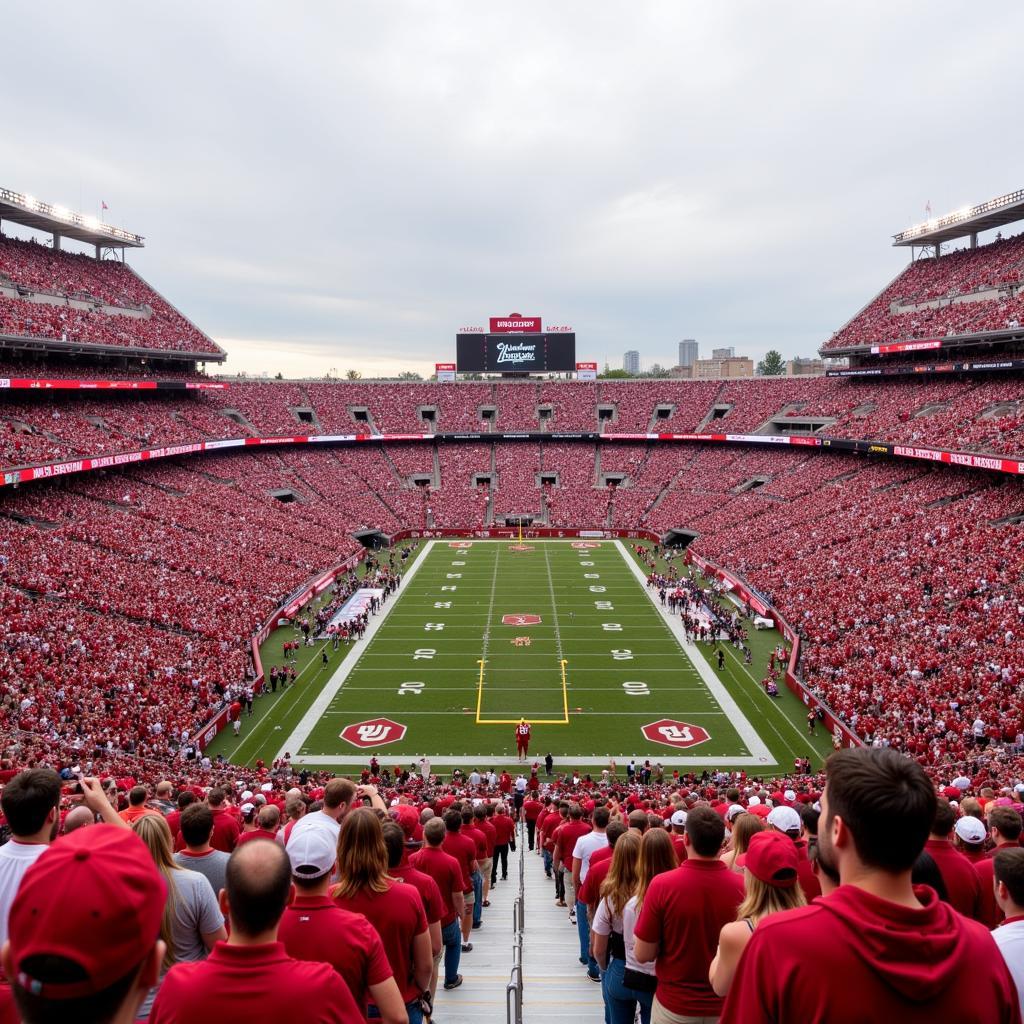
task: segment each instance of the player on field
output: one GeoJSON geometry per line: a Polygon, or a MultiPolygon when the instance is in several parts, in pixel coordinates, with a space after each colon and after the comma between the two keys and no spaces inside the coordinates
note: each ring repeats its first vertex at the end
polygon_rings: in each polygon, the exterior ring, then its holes
{"type": "Polygon", "coordinates": [[[531,732],[531,725],[523,717],[515,728],[515,734],[518,757],[519,761],[525,761],[527,757],[531,732]]]}

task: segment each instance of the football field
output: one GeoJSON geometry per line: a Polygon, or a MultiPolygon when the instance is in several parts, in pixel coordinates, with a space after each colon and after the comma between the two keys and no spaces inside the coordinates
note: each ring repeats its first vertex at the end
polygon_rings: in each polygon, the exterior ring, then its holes
{"type": "MultiPolygon", "coordinates": [[[[662,611],[627,543],[608,540],[526,541],[436,540],[427,542],[362,642],[331,654],[328,667],[310,660],[296,688],[256,703],[276,702],[277,713],[267,708],[238,741],[217,739],[231,760],[268,759],[290,752],[293,762],[319,768],[364,764],[374,754],[384,763],[410,762],[426,754],[435,767],[515,763],[514,727],[522,717],[532,724],[531,761],[551,752],[558,766],[602,767],[613,757],[622,770],[631,757],[674,766],[747,768],[752,774],[802,755],[820,759],[821,737],[808,737],[799,724],[805,709],[789,694],[774,702],[730,647],[725,672],[711,670],[712,648],[686,643],[679,620],[662,611]]],[[[753,638],[770,647],[778,635],[753,638]]]]}

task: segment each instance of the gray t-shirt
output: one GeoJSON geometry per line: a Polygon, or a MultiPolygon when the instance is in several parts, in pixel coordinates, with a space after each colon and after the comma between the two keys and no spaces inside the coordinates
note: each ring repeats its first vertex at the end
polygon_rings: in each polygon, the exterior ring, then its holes
{"type": "MultiPolygon", "coordinates": [[[[207,952],[202,936],[218,930],[225,923],[208,878],[198,872],[184,869],[173,873],[173,896],[174,914],[172,928],[175,962],[192,962],[205,959],[207,952]]],[[[148,994],[138,1014],[139,1017],[148,1017],[159,988],[159,982],[148,994]]]]}
{"type": "Polygon", "coordinates": [[[216,897],[225,886],[226,866],[229,859],[229,854],[218,850],[212,850],[208,853],[200,856],[194,856],[185,851],[180,851],[174,855],[175,862],[185,869],[199,873],[205,876],[209,881],[216,897]]]}

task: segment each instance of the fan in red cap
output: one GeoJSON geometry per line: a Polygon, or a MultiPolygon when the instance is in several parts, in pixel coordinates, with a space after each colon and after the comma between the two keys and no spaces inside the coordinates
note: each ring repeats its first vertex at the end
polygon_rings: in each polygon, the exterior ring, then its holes
{"type": "Polygon", "coordinates": [[[105,824],[78,830],[56,841],[25,874],[10,912],[9,941],[2,951],[4,973],[11,980],[17,1005],[24,1021],[54,1017],[54,1004],[60,1003],[60,1015],[66,1020],[131,1019],[158,976],[165,946],[158,938],[168,891],[144,843],[128,829],[105,824]]]}
{"type": "Polygon", "coordinates": [[[782,832],[762,831],[751,836],[746,853],[737,858],[736,865],[744,868],[746,896],[737,913],[737,920],[724,926],[720,934],[718,952],[711,965],[710,980],[715,993],[722,996],[727,994],[742,953],[759,921],[772,914],[806,905],[806,900],[798,883],[798,852],[792,840],[782,832]]]}

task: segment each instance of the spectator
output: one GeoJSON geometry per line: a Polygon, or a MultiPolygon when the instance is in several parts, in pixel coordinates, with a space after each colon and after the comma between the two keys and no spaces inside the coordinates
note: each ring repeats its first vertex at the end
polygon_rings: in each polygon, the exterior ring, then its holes
{"type": "Polygon", "coordinates": [[[803,825],[800,815],[793,807],[782,804],[772,808],[766,819],[768,826],[789,838],[794,845],[797,855],[797,867],[800,886],[807,903],[821,895],[821,889],[806,853],[807,845],[803,833],[803,825]]]}
{"type": "Polygon", "coordinates": [[[968,860],[954,848],[950,837],[956,821],[956,815],[947,798],[938,798],[932,831],[924,848],[934,861],[944,881],[952,906],[961,913],[980,921],[982,917],[980,885],[977,874],[968,860]]]}
{"type": "Polygon", "coordinates": [[[838,871],[841,886],[815,904],[764,920],[751,938],[731,985],[721,1024],[817,1020],[846,1024],[867,1019],[908,1022],[948,1020],[1018,1023],[1020,1016],[1012,980],[1004,964],[994,962],[992,938],[983,926],[956,913],[927,887],[913,888],[911,870],[928,837],[937,810],[934,788],[920,766],[889,748],[849,748],[832,755],[827,764],[827,784],[820,800],[822,808],[817,855],[823,864],[838,871]],[[827,984],[824,979],[841,979],[841,984],[827,984]]]}
{"type": "Polygon", "coordinates": [[[61,832],[62,835],[68,835],[80,828],[90,826],[96,823],[94,813],[86,806],[80,805],[71,809],[65,816],[61,832]]]}
{"type": "Polygon", "coordinates": [[[412,839],[412,834],[418,827],[418,816],[413,808],[405,807],[407,813],[402,815],[400,821],[387,820],[382,823],[382,833],[387,851],[389,876],[399,879],[415,888],[420,894],[430,933],[432,962],[437,964],[443,949],[441,930],[441,922],[445,915],[445,905],[436,881],[429,875],[419,870],[410,862],[408,849],[418,850],[421,843],[412,839]]]}
{"type": "MultiPolygon", "coordinates": [[[[465,911],[463,893],[465,884],[462,868],[458,860],[442,849],[447,831],[443,819],[431,818],[423,827],[426,845],[409,859],[414,866],[435,880],[445,904],[445,913],[441,920],[441,926],[444,962],[444,988],[450,990],[461,986],[463,978],[459,972],[462,938],[460,925],[465,911]]],[[[431,995],[433,999],[438,977],[438,967],[436,958],[431,981],[431,995]]]]}
{"type": "Polygon", "coordinates": [[[238,845],[260,838],[275,841],[280,821],[280,809],[271,803],[260,808],[256,816],[256,828],[250,831],[245,832],[239,836],[238,845]]]}
{"type": "Polygon", "coordinates": [[[214,893],[219,894],[226,884],[226,872],[230,854],[212,848],[211,842],[214,831],[214,818],[208,804],[196,802],[187,806],[180,816],[180,834],[185,847],[175,854],[175,861],[179,866],[204,875],[208,880],[214,893]]]}
{"type": "MultiPolygon", "coordinates": [[[[203,960],[215,944],[227,938],[223,916],[209,881],[201,873],[181,868],[174,859],[170,831],[163,816],[158,813],[141,816],[134,821],[133,830],[145,844],[167,887],[168,895],[161,926],[161,937],[167,947],[161,969],[163,975],[173,964],[203,960]]],[[[157,985],[151,989],[137,1015],[140,1019],[148,1017],[160,984],[159,979],[157,985]]]]}
{"type": "Polygon", "coordinates": [[[996,851],[994,858],[995,897],[999,907],[1006,919],[992,932],[996,944],[1014,980],[1022,1016],[1024,1018],[1024,849],[1005,847],[996,851]]]}
{"type": "Polygon", "coordinates": [[[463,939],[461,952],[472,952],[472,943],[468,941],[473,921],[473,907],[475,899],[473,876],[478,871],[477,850],[475,842],[467,836],[462,834],[462,813],[453,807],[445,812],[443,819],[446,829],[446,833],[443,843],[444,851],[456,859],[463,873],[464,896],[461,929],[463,939]]]}
{"type": "Polygon", "coordinates": [[[592,853],[608,845],[606,831],[610,818],[609,810],[605,807],[597,807],[592,814],[593,828],[577,840],[572,850],[572,885],[576,903],[576,916],[580,945],[580,962],[587,966],[589,979],[596,982],[601,981],[597,963],[590,951],[589,909],[587,903],[581,900],[580,891],[589,871],[592,853]]]}
{"type": "Polygon", "coordinates": [[[336,844],[340,830],[340,823],[356,795],[356,785],[347,779],[331,779],[324,788],[323,805],[319,811],[306,814],[296,820],[286,841],[290,842],[307,830],[319,828],[324,829],[336,844]]]}
{"type": "MultiPolygon", "coordinates": [[[[428,995],[432,966],[431,943],[422,898],[413,886],[395,882],[388,875],[388,858],[379,819],[370,808],[358,808],[346,815],[340,831],[337,852],[339,882],[330,891],[332,897],[343,909],[363,914],[379,933],[409,1016],[409,1024],[423,1024],[423,995],[428,995]]],[[[294,831],[291,842],[297,839],[294,831]]]]}
{"type": "Polygon", "coordinates": [[[130,790],[128,798],[129,806],[124,810],[120,812],[120,817],[125,823],[130,825],[143,816],[149,815],[161,813],[145,806],[148,794],[145,786],[135,786],[130,790]]]}
{"type": "Polygon", "coordinates": [[[407,1019],[403,1001],[378,933],[362,914],[351,913],[340,908],[328,895],[330,879],[336,868],[336,850],[325,829],[313,829],[298,837],[287,848],[296,895],[285,911],[279,930],[279,938],[289,956],[299,959],[329,963],[342,977],[363,1013],[371,999],[384,1024],[403,1024],[407,1019]]]}
{"type": "Polygon", "coordinates": [[[1008,806],[995,806],[990,809],[988,815],[989,835],[995,846],[989,855],[975,862],[973,866],[978,875],[982,896],[983,923],[990,928],[995,928],[1002,919],[1002,913],[995,898],[994,889],[994,856],[1002,848],[1018,848],[1022,827],[1022,818],[1018,811],[1008,806]]]}
{"type": "Polygon", "coordinates": [[[9,936],[0,953],[4,973],[10,981],[23,1024],[50,1024],[54,1022],[131,1021],[157,979],[166,950],[159,934],[167,897],[166,886],[142,842],[126,828],[105,824],[63,837],[27,871],[10,913],[9,936]]]}
{"type": "Polygon", "coordinates": [[[739,866],[745,869],[746,896],[737,913],[737,920],[724,926],[720,935],[717,954],[711,965],[709,977],[715,993],[723,997],[727,994],[739,960],[758,924],[768,915],[806,905],[807,901],[799,877],[799,857],[795,844],[783,831],[766,831],[753,835],[746,853],[739,858],[739,866]]]}
{"type": "Polygon", "coordinates": [[[226,886],[219,896],[220,907],[231,923],[229,940],[218,943],[205,961],[175,964],[165,977],[149,1019],[154,1024],[219,1024],[231,1020],[243,1020],[250,1024],[274,1024],[285,1019],[296,1024],[344,1023],[363,1018],[343,979],[328,964],[299,961],[288,956],[277,936],[279,922],[293,893],[289,860],[279,845],[265,840],[247,844],[233,854],[228,864],[226,886]]]}
{"type": "Polygon", "coordinates": [[[207,796],[207,802],[213,817],[214,825],[210,843],[213,848],[230,854],[234,849],[241,831],[239,821],[226,801],[227,794],[224,788],[214,787],[209,792],[207,796]]]}
{"type": "Polygon", "coordinates": [[[724,820],[708,806],[697,806],[688,813],[685,839],[689,858],[675,871],[655,877],[647,891],[636,926],[636,958],[641,964],[656,960],[657,989],[652,1009],[653,1024],[671,1024],[681,1018],[717,1018],[723,1003],[710,986],[708,974],[722,927],[736,918],[736,912],[744,897],[744,882],[719,859],[725,831],[724,820]]]}
{"type": "Polygon", "coordinates": [[[728,846],[721,858],[730,869],[738,873],[743,870],[736,861],[747,851],[752,836],[766,829],[764,821],[757,815],[744,811],[734,817],[728,846]]]}
{"type": "Polygon", "coordinates": [[[60,779],[56,772],[46,767],[22,771],[6,784],[0,797],[0,804],[12,836],[11,840],[0,847],[0,946],[8,938],[8,916],[25,872],[47,849],[56,836],[59,822],[58,811],[61,789],[60,779]]]}

